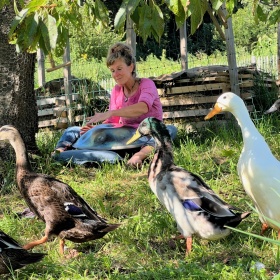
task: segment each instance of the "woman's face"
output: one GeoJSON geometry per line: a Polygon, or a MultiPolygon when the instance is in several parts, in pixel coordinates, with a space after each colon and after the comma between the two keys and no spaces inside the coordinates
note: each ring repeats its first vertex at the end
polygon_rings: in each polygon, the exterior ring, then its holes
{"type": "Polygon", "coordinates": [[[129,66],[125,63],[123,59],[119,58],[121,59],[117,59],[109,68],[113,77],[117,84],[121,85],[125,85],[129,80],[132,76],[132,72],[134,68],[134,64],[133,63],[129,66]]]}

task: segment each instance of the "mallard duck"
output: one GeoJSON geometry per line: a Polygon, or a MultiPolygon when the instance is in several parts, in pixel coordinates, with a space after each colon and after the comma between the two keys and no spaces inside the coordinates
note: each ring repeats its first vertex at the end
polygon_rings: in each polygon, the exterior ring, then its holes
{"type": "Polygon", "coordinates": [[[156,145],[155,152],[148,171],[148,179],[150,187],[153,192],[174,218],[176,221],[178,229],[181,234],[186,240],[186,254],[191,253],[192,243],[192,235],[195,234],[204,239],[215,240],[225,237],[230,233],[230,229],[223,226],[236,227],[241,221],[249,215],[249,212],[243,213],[235,213],[236,208],[228,204],[218,197],[210,187],[197,175],[180,167],[175,165],[173,157],[172,144],[168,131],[164,123],[156,119],[150,117],[142,121],[133,137],[128,142],[132,142],[142,136],[149,135],[155,139],[156,145]]]}
{"type": "Polygon", "coordinates": [[[29,264],[35,263],[38,262],[43,259],[43,257],[47,254],[41,253],[35,253],[29,252],[21,247],[15,240],[6,234],[1,230],[0,231],[0,274],[5,274],[10,272],[13,270],[21,268],[29,264]]]}
{"type": "Polygon", "coordinates": [[[56,235],[60,237],[60,253],[64,255],[64,245],[66,239],[75,242],[80,243],[101,238],[109,232],[117,228],[121,224],[110,224],[88,205],[84,199],[80,196],[67,184],[50,176],[33,172],[30,165],[26,149],[25,144],[18,130],[14,126],[8,125],[0,127],[0,140],[8,140],[15,150],[16,158],[16,177],[17,185],[21,194],[31,211],[40,219],[44,221],[46,225],[45,230],[45,234],[42,238],[26,244],[23,248],[28,250],[40,244],[45,243],[49,239],[50,235],[56,235]]]}
{"type": "Polygon", "coordinates": [[[272,113],[276,111],[280,111],[280,99],[276,100],[270,108],[263,113],[266,114],[272,113]]]}
{"type": "Polygon", "coordinates": [[[262,235],[268,226],[278,230],[278,238],[280,238],[280,228],[272,222],[270,219],[279,223],[280,219],[280,163],[274,156],[264,138],[258,131],[250,117],[247,109],[242,99],[232,92],[225,92],[217,100],[213,109],[205,118],[206,120],[211,118],[216,114],[225,111],[231,112],[237,120],[241,129],[244,143],[237,167],[239,177],[247,194],[252,200],[259,213],[259,218],[263,224],[261,233],[262,235]]]}

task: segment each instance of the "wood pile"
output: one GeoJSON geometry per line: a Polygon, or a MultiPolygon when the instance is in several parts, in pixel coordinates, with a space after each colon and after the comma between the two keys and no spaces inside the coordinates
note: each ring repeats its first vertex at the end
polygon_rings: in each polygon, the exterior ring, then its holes
{"type": "Polygon", "coordinates": [[[64,90],[64,83],[63,78],[53,80],[46,83],[44,87],[41,87],[35,90],[37,96],[38,118],[38,124],[39,128],[51,127],[58,128],[66,128],[71,124],[82,124],[85,120],[86,116],[94,114],[95,106],[99,110],[103,110],[107,108],[109,95],[107,91],[99,85],[87,79],[79,79],[73,76],[72,79],[72,92],[71,96],[66,96],[64,90]]]}
{"type": "MultiPolygon", "coordinates": [[[[199,67],[180,72],[164,75],[157,77],[151,77],[157,86],[163,108],[163,118],[166,123],[171,123],[183,124],[187,130],[193,130],[202,127],[210,123],[204,121],[204,118],[215,103],[219,95],[230,90],[230,81],[229,77],[228,66],[210,66],[206,67],[199,67]]],[[[255,110],[253,101],[254,93],[254,85],[256,70],[254,69],[242,67],[238,69],[238,75],[240,90],[240,96],[245,102],[249,111],[251,112],[255,110]]],[[[221,123],[225,123],[229,115],[223,113],[213,119],[221,123]]],[[[273,80],[271,79],[266,79],[267,86],[271,87],[273,80]]]]}

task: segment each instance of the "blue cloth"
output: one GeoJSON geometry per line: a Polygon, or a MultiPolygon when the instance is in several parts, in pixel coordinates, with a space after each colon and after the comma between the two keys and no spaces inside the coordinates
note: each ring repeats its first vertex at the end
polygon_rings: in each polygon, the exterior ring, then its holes
{"type": "MultiPolygon", "coordinates": [[[[115,127],[111,124],[101,124],[94,127],[81,136],[80,134],[81,128],[77,126],[70,127],[66,129],[56,145],[56,149],[61,148],[65,148],[66,150],[60,153],[54,153],[53,158],[58,161],[65,162],[71,162],[75,164],[98,163],[106,162],[115,163],[123,160],[122,154],[136,149],[140,150],[141,147],[146,146],[155,146],[154,138],[143,136],[135,142],[127,146],[126,143],[133,135],[136,131],[136,129],[131,127],[115,127]]],[[[173,141],[177,134],[177,128],[172,125],[167,125],[167,128],[173,141]]]]}

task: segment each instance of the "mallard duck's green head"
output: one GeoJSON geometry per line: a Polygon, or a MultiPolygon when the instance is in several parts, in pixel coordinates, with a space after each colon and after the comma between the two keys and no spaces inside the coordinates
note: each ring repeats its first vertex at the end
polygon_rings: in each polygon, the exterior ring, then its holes
{"type": "Polygon", "coordinates": [[[130,144],[134,142],[140,138],[140,137],[149,135],[151,136],[155,136],[159,134],[164,135],[166,134],[169,135],[167,129],[163,123],[163,122],[153,117],[148,117],[141,122],[137,130],[133,136],[128,140],[126,144],[130,144]]]}
{"type": "Polygon", "coordinates": [[[231,92],[227,92],[220,95],[215,104],[213,109],[211,110],[205,118],[205,120],[207,120],[220,113],[224,111],[227,111],[232,113],[239,108],[241,108],[245,106],[243,101],[240,97],[235,94],[231,92]]]}

